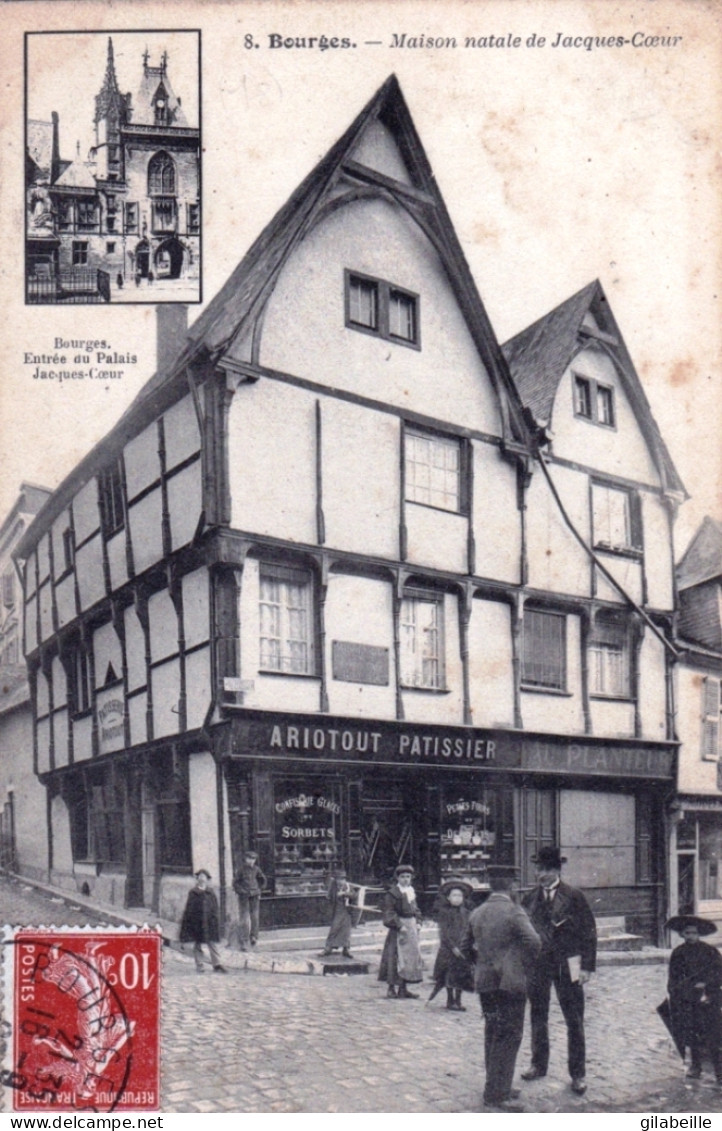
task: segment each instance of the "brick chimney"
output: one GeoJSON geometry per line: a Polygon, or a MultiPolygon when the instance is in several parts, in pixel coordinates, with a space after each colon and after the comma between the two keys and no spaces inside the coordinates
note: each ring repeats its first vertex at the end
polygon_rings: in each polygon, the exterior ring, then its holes
{"type": "Polygon", "coordinates": [[[186,304],[172,303],[156,305],[157,329],[157,372],[163,373],[170,369],[172,363],[181,351],[185,342],[188,326],[188,308],[186,304]]]}

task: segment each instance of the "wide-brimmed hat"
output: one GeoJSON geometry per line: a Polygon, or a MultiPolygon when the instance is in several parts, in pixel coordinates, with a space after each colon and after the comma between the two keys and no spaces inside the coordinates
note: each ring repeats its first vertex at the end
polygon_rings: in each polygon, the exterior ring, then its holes
{"type": "Polygon", "coordinates": [[[471,884],[464,880],[454,877],[450,877],[442,882],[439,889],[440,894],[446,896],[454,889],[461,890],[465,896],[471,895],[473,889],[471,884]]]}
{"type": "Polygon", "coordinates": [[[205,876],[209,882],[212,879],[211,874],[205,869],[203,868],[198,870],[195,874],[195,878],[200,878],[201,876],[205,876]]]}
{"type": "Polygon", "coordinates": [[[717,927],[714,922],[692,915],[681,915],[670,918],[665,925],[666,928],[680,934],[688,927],[696,927],[700,935],[704,936],[713,934],[717,931],[717,927]]]}
{"type": "Polygon", "coordinates": [[[397,879],[400,875],[404,874],[408,874],[414,877],[415,873],[414,869],[411,865],[405,864],[400,864],[395,868],[394,873],[394,878],[397,879]]]}
{"type": "Polygon", "coordinates": [[[544,846],[537,851],[535,855],[531,857],[531,862],[538,866],[555,869],[559,869],[563,864],[567,862],[567,858],[562,856],[558,847],[550,846],[544,846]]]}

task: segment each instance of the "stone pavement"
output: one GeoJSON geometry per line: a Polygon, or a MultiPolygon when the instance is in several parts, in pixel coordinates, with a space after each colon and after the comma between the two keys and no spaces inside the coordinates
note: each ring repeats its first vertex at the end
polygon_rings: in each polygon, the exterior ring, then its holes
{"type": "MultiPolygon", "coordinates": [[[[315,1113],[398,1112],[450,1113],[482,1111],[483,1071],[483,1027],[476,999],[464,994],[465,1014],[448,1013],[443,1007],[443,994],[426,1006],[430,986],[427,982],[418,1001],[388,1001],[374,975],[303,977],[235,967],[225,975],[197,975],[190,956],[165,947],[162,1005],[163,1112],[311,1112],[315,1113]]],[[[683,1068],[654,1010],[665,994],[666,969],[659,964],[602,967],[587,988],[588,1093],[578,1098],[569,1091],[565,1063],[565,1032],[557,1004],[551,1007],[551,1068],[545,1080],[520,1085],[529,1112],[722,1112],[722,1098],[708,1078],[693,1085],[684,1081],[683,1068]]],[[[0,920],[18,923],[96,923],[106,918],[0,876],[0,920]]],[[[527,1032],[517,1066],[520,1072],[529,1061],[527,1032]]]]}

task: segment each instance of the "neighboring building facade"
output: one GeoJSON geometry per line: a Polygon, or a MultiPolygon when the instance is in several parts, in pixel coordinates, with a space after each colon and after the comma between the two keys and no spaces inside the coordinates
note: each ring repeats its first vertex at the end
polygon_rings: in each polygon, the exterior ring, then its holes
{"type": "Polygon", "coordinates": [[[2,600],[0,606],[0,868],[36,878],[47,877],[47,842],[44,836],[38,837],[38,827],[44,828],[46,805],[46,791],[34,773],[33,762],[33,718],[27,674],[22,652],[23,602],[22,584],[11,555],[23,534],[50,495],[46,489],[23,483],[16,502],[0,527],[0,577],[2,581],[2,600]]]}
{"type": "Polygon", "coordinates": [[[200,131],[189,123],[170,82],[168,53],[162,55],[157,66],[150,66],[148,51],[143,54],[141,79],[136,95],[121,93],[116,74],[112,38],[108,39],[106,72],[94,108],[95,143],[87,158],[60,159],[59,116],[53,113],[51,122],[28,121],[26,273],[28,302],[72,302],[93,286],[106,301],[120,276],[126,288],[149,278],[169,280],[198,280],[200,272],[200,131]]]}
{"type": "Polygon", "coordinates": [[[673,605],[672,519],[683,492],[599,284],[592,284],[503,348],[498,345],[395,78],[386,83],[276,216],[189,332],[179,356],[168,356],[111,434],[67,478],[19,548],[26,579],[26,647],[36,707],[36,769],[48,789],[52,879],[177,917],[194,867],[209,867],[226,898],[243,849],[254,847],[271,884],[261,907],[266,926],[324,920],[324,882],[330,867],[343,862],[354,881],[381,886],[400,860],[414,863],[420,899],[429,906],[444,875],[463,874],[482,892],[489,862],[518,863],[530,883],[532,853],[542,845],[561,842],[570,879],[584,886],[597,914],[626,914],[631,929],[656,937],[665,912],[663,814],[676,769],[668,643],[673,605]],[[591,546],[582,550],[570,522],[591,546]]]}
{"type": "Polygon", "coordinates": [[[678,645],[683,651],[676,669],[679,707],[678,729],[681,742],[678,775],[678,795],[673,806],[670,834],[670,906],[673,913],[697,913],[722,922],[722,714],[722,524],[708,517],[704,521],[681,560],[677,572],[678,602],[678,645]]]}

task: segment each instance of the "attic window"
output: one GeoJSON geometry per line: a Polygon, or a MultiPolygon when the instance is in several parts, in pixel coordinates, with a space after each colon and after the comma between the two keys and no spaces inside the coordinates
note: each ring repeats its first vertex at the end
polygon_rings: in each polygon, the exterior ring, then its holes
{"type": "Polygon", "coordinates": [[[418,296],[383,280],[345,271],[345,303],[346,325],[350,328],[375,335],[384,339],[419,348],[418,296]]]}
{"type": "Polygon", "coordinates": [[[594,379],[577,374],[573,374],[574,411],[576,416],[605,427],[614,428],[616,423],[615,417],[614,392],[612,387],[600,384],[594,379]]]}

